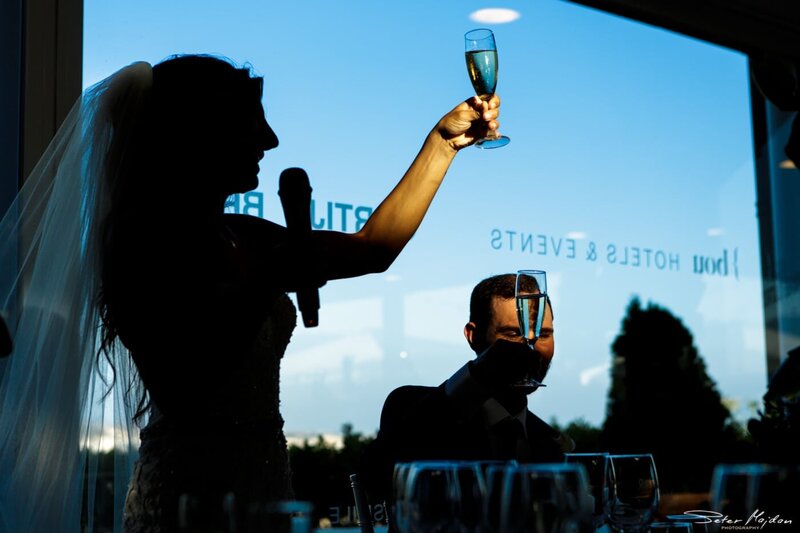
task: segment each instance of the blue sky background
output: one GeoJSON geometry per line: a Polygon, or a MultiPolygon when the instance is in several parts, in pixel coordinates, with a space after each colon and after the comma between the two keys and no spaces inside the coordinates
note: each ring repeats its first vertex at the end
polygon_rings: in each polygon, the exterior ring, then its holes
{"type": "MultiPolygon", "coordinates": [[[[598,425],[604,419],[611,345],[632,295],[671,309],[694,334],[695,342],[722,394],[736,404],[740,418],[748,415],[747,404],[760,398],[767,383],[746,57],[742,54],[558,0],[503,3],[521,16],[511,23],[489,24],[469,19],[472,12],[492,6],[481,2],[333,2],[314,0],[287,2],[194,2],[191,8],[149,0],[135,3],[88,0],[85,4],[84,81],[88,86],[134,60],[158,61],[175,52],[218,53],[254,67],[264,78],[266,115],[281,142],[261,163],[261,185],[267,218],[284,222],[276,191],[280,170],[297,165],[309,171],[319,218],[328,202],[374,207],[391,190],[440,116],[472,93],[463,57],[463,33],[484,25],[496,31],[500,62],[498,92],[503,99],[501,130],[512,139],[508,147],[492,151],[468,149],[459,154],[420,231],[388,273],[330,284],[322,289],[321,326],[315,330],[297,329],[283,363],[282,405],[287,431],[337,431],[344,421],[367,433],[377,428],[383,398],[395,387],[406,383],[437,385],[472,356],[462,336],[471,286],[488,275],[525,268],[547,269],[556,313],[557,349],[547,388],[531,397],[530,407],[541,416],[564,423],[580,417],[598,425]],[[727,254],[728,276],[693,273],[693,256],[723,258],[727,254]],[[549,246],[521,252],[518,239],[509,246],[507,231],[545,236],[549,246]],[[678,257],[678,269],[645,267],[644,248],[678,257]],[[616,263],[607,258],[608,245],[616,246],[616,263]],[[634,248],[640,248],[640,265],[632,267],[634,248]],[[592,243],[599,252],[593,261],[586,257],[592,243]],[[620,264],[627,246],[629,265],[620,264]]],[[[168,209],[182,200],[168,197],[160,207],[168,209]]]]}

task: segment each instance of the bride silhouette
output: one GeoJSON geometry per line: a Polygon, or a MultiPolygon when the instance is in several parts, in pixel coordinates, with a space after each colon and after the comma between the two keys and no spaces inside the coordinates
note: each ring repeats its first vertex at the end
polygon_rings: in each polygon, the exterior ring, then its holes
{"type": "MultiPolygon", "coordinates": [[[[170,531],[176,529],[180,496],[190,495],[203,505],[219,507],[225,494],[233,493],[239,503],[288,499],[292,494],[283,422],[279,410],[279,365],[296,323],[296,310],[285,293],[308,287],[307,252],[279,225],[259,218],[224,213],[226,198],[256,188],[259,160],[279,143],[262,109],[262,79],[216,56],[176,56],[155,65],[133,63],[87,91],[78,107],[54,141],[43,168],[56,186],[40,197],[36,228],[55,237],[35,242],[35,254],[20,267],[58,285],[40,291],[67,311],[62,346],[84,361],[97,357],[136,398],[135,418],[144,424],[139,453],[125,502],[124,527],[129,531],[170,531]],[[159,198],[181,198],[168,209],[160,209],[159,198]]],[[[360,231],[354,234],[316,230],[304,245],[314,250],[314,287],[331,280],[385,271],[417,230],[456,152],[497,128],[499,99],[484,103],[475,97],[459,104],[435,125],[412,164],[360,231]]],[[[42,361],[63,359],[60,348],[42,353],[34,341],[48,322],[28,319],[26,298],[38,292],[13,285],[0,291],[0,297],[21,301],[10,325],[16,348],[10,359],[35,363],[4,375],[0,413],[0,467],[12,467],[22,456],[19,443],[36,444],[42,438],[28,432],[25,420],[40,417],[41,408],[26,411],[6,401],[15,394],[33,403],[44,401],[23,387],[25,372],[42,372],[42,361]]],[[[74,501],[58,500],[48,518],[25,500],[53,492],[54,480],[31,484],[23,474],[44,469],[41,460],[24,453],[23,473],[0,482],[0,522],[22,526],[28,521],[64,525],[76,518],[65,511],[74,501]]],[[[57,376],[46,394],[49,408],[87,433],[86,408],[96,387],[86,387],[87,365],[74,363],[81,371],[57,376]],[[63,403],[66,392],[82,401],[63,403]]],[[[81,500],[83,466],[58,469],[51,479],[65,477],[60,490],[81,500]]],[[[13,237],[19,237],[24,201],[3,219],[13,237]]]]}

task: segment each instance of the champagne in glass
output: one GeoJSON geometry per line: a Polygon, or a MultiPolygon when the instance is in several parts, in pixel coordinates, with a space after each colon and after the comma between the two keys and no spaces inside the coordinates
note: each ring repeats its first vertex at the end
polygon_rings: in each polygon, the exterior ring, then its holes
{"type": "Polygon", "coordinates": [[[516,301],[517,307],[518,319],[520,323],[521,333],[528,345],[532,348],[540,336],[544,318],[547,301],[547,294],[527,294],[523,296],[519,296],[516,301]]]}
{"type": "Polygon", "coordinates": [[[517,312],[521,335],[532,349],[540,336],[547,305],[546,272],[538,270],[519,270],[517,274],[515,294],[517,312]]]}
{"type": "MultiPolygon", "coordinates": [[[[471,30],[465,34],[466,62],[469,76],[476,94],[484,101],[488,101],[494,94],[497,82],[498,62],[497,49],[493,32],[488,29],[482,28],[471,30]]],[[[476,141],[475,146],[481,148],[496,148],[504,146],[510,142],[509,138],[496,132],[491,132],[485,137],[476,141]]]]}
{"type": "Polygon", "coordinates": [[[475,50],[466,52],[466,58],[467,66],[471,82],[476,93],[482,100],[489,100],[495,91],[497,80],[497,50],[475,50]]]}
{"type": "Polygon", "coordinates": [[[539,387],[544,386],[541,382],[550,363],[540,356],[535,350],[535,345],[540,335],[548,303],[546,283],[546,272],[538,270],[519,270],[517,274],[515,292],[515,299],[520,333],[526,343],[538,358],[533,369],[526,378],[514,384],[513,386],[531,389],[531,392],[539,387]]]}

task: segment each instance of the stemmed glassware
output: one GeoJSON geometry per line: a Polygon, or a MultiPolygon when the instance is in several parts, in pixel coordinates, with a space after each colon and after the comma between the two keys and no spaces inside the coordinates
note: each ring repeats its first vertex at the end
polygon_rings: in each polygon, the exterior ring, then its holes
{"type": "Polygon", "coordinates": [[[410,515],[410,505],[408,501],[409,494],[406,488],[406,483],[412,464],[407,462],[400,462],[395,465],[393,474],[392,495],[392,501],[390,502],[389,519],[392,529],[401,532],[407,532],[409,529],[410,515]]]}
{"type": "Polygon", "coordinates": [[[428,462],[426,463],[414,463],[410,466],[405,485],[405,495],[403,499],[407,507],[408,519],[406,532],[413,533],[428,531],[446,531],[452,517],[452,502],[455,497],[448,464],[444,462],[428,462]]]}
{"type": "Polygon", "coordinates": [[[457,486],[456,500],[454,504],[454,525],[459,532],[470,533],[479,531],[483,524],[483,509],[487,491],[485,481],[485,476],[479,464],[466,462],[461,464],[457,462],[453,467],[453,479],[457,486]]]}
{"type": "Polygon", "coordinates": [[[483,521],[482,511],[486,492],[482,473],[477,463],[453,461],[424,461],[410,463],[403,486],[403,496],[398,498],[398,503],[403,502],[403,517],[398,516],[396,523],[400,532],[419,533],[437,532],[458,533],[479,530],[483,521]]]}
{"type": "MultiPolygon", "coordinates": [[[[484,101],[488,101],[494,94],[497,82],[498,60],[497,50],[493,32],[489,29],[482,28],[469,31],[465,35],[465,54],[467,67],[470,79],[477,95],[484,101]]],[[[481,148],[496,148],[504,146],[510,142],[509,138],[494,131],[476,142],[475,146],[481,148]]]]}
{"type": "MultiPolygon", "coordinates": [[[[711,510],[734,519],[746,520],[750,517],[758,516],[767,519],[791,512],[795,509],[797,502],[797,495],[800,491],[800,465],[735,464],[720,464],[715,467],[711,485],[711,510]]],[[[721,530],[719,525],[713,523],[712,532],[721,530]]]]}
{"type": "Polygon", "coordinates": [[[632,454],[628,455],[610,455],[616,482],[616,494],[611,503],[608,521],[612,528],[623,533],[640,531],[653,520],[660,501],[660,493],[655,463],[651,454],[632,454]]]}
{"type": "Polygon", "coordinates": [[[755,507],[755,497],[757,481],[764,467],[756,464],[719,465],[715,467],[711,485],[711,509],[722,514],[737,518],[749,517],[755,507]]]}
{"type": "Polygon", "coordinates": [[[499,531],[504,533],[531,532],[537,533],[584,532],[591,530],[591,501],[588,495],[588,483],[585,468],[578,464],[552,463],[528,464],[505,468],[503,480],[499,531]]]}
{"type": "Polygon", "coordinates": [[[607,522],[611,504],[615,497],[616,490],[613,466],[608,453],[569,453],[565,455],[565,462],[580,464],[586,468],[589,483],[588,487],[593,506],[593,524],[595,529],[600,527],[607,522]]]}
{"type": "Polygon", "coordinates": [[[483,507],[483,531],[487,533],[492,533],[500,530],[501,515],[503,502],[502,497],[503,493],[504,481],[507,471],[512,470],[519,465],[514,459],[509,461],[496,461],[492,464],[488,464],[484,470],[484,474],[486,489],[486,495],[483,507]]]}
{"type": "MultiPolygon", "coordinates": [[[[535,345],[541,334],[541,331],[548,305],[546,273],[540,270],[518,270],[516,280],[515,299],[520,332],[528,346],[535,351],[535,345]]],[[[544,386],[541,382],[544,373],[542,368],[536,376],[529,375],[523,379],[512,386],[535,389],[544,386]]],[[[548,364],[539,358],[537,364],[548,364]]]]}

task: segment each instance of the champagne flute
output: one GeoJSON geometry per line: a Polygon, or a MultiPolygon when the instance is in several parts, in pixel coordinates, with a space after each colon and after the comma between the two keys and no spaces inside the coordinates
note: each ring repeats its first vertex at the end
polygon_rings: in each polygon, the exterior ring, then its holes
{"type": "MultiPolygon", "coordinates": [[[[489,29],[481,28],[471,30],[465,34],[465,56],[469,76],[476,93],[481,100],[488,101],[494,94],[497,82],[498,62],[497,50],[493,32],[489,29]]],[[[495,131],[489,133],[482,139],[476,140],[475,147],[488,149],[501,147],[506,145],[510,142],[509,138],[495,131]]]]}
{"type": "MultiPolygon", "coordinates": [[[[516,277],[515,298],[520,332],[527,345],[535,352],[535,345],[540,335],[549,300],[547,294],[546,272],[539,270],[519,270],[516,277]]],[[[512,385],[515,387],[528,388],[532,390],[544,386],[541,382],[547,369],[548,362],[539,357],[535,376],[529,376],[512,385]]]]}

